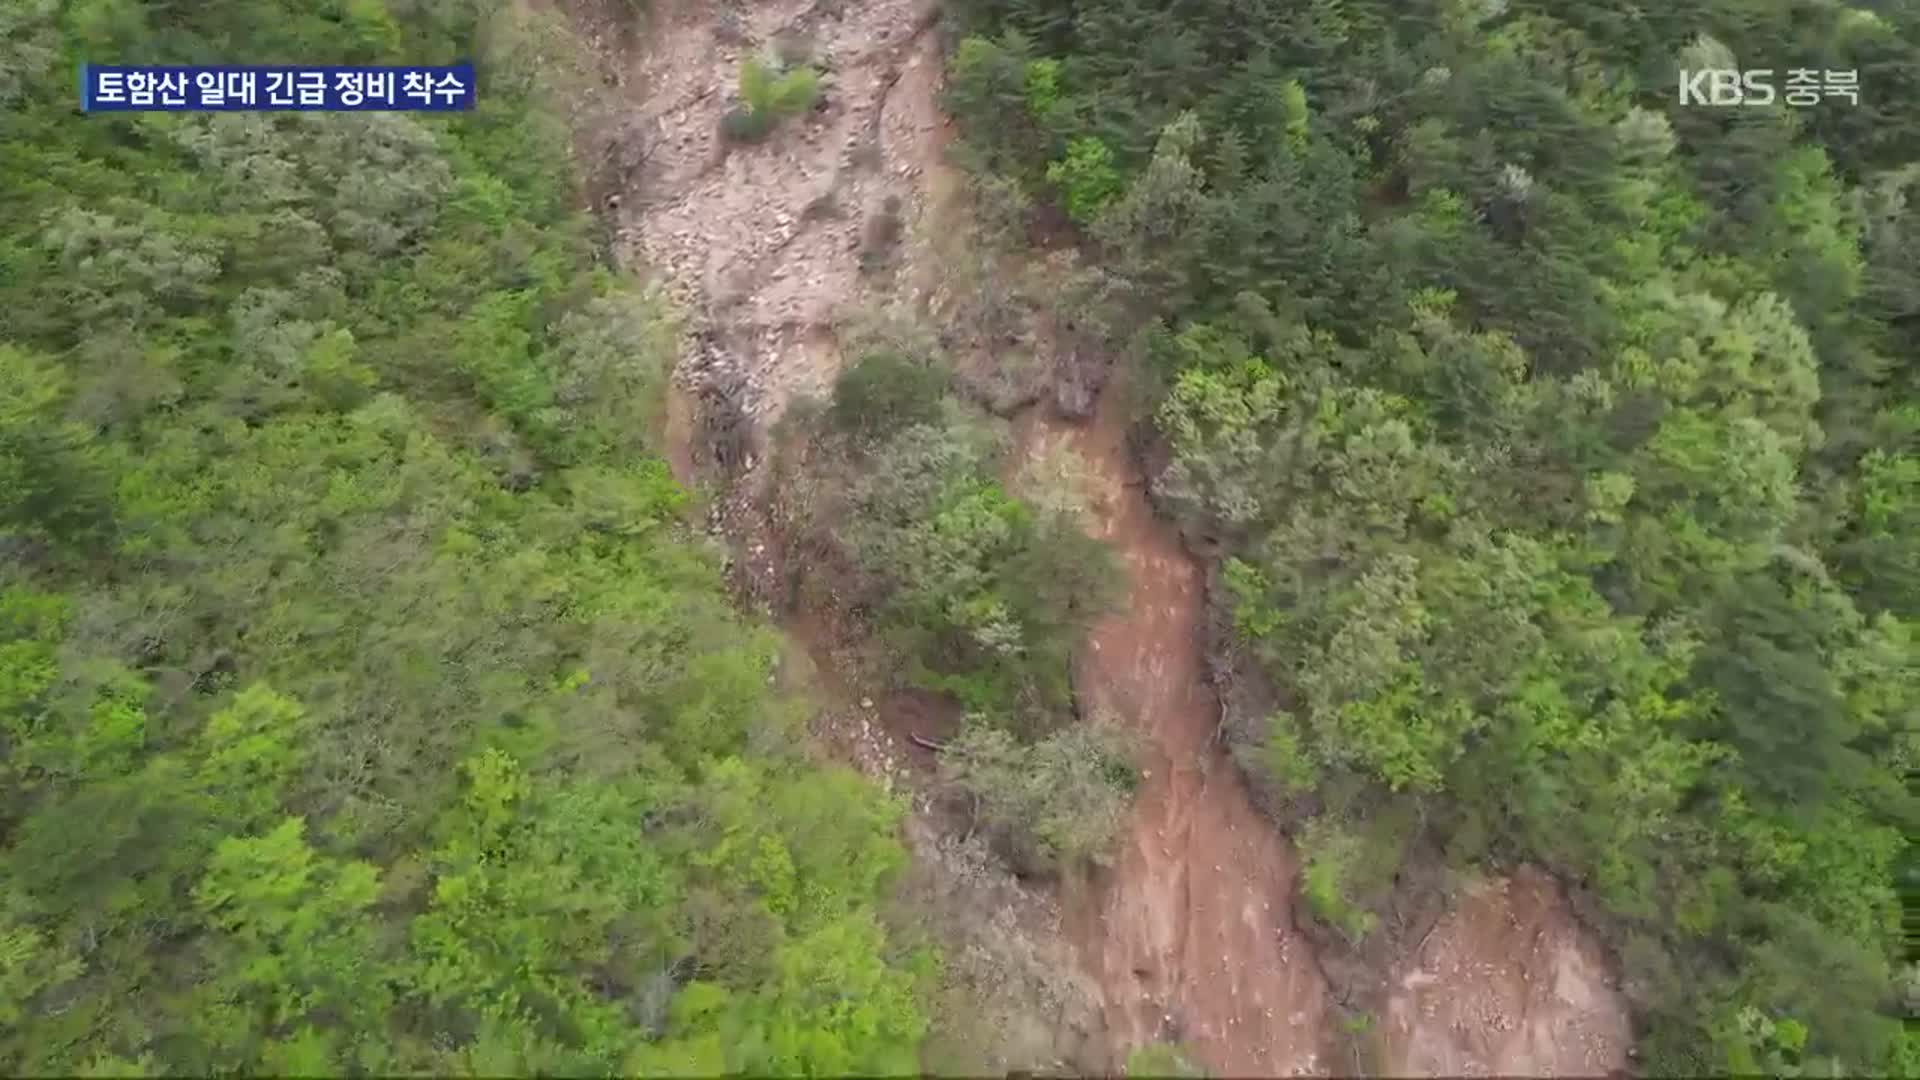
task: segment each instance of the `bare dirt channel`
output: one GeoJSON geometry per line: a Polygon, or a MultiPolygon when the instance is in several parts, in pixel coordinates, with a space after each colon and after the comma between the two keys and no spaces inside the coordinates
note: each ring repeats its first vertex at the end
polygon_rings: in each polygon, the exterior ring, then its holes
{"type": "MultiPolygon", "coordinates": [[[[681,478],[732,476],[715,509],[750,585],[766,596],[779,578],[759,496],[768,427],[797,394],[824,392],[839,369],[841,321],[880,287],[860,269],[863,237],[882,213],[920,222],[954,178],[941,159],[949,131],[936,103],[940,65],[932,0],[655,0],[639,27],[624,21],[625,0],[554,0],[597,61],[601,102],[575,119],[592,197],[609,219],[619,261],[660,278],[688,318],[669,424],[669,454],[681,478]],[[718,132],[744,58],[775,46],[807,52],[827,71],[822,106],[754,146],[726,146],[718,132]]],[[[1130,576],[1125,608],[1094,627],[1075,665],[1082,705],[1122,716],[1145,735],[1147,777],[1113,867],[1054,896],[1021,887],[917,814],[908,831],[922,888],[940,921],[953,927],[952,962],[992,1007],[979,1026],[979,1068],[1118,1070],[1131,1049],[1156,1040],[1179,1041],[1216,1075],[1273,1076],[1356,1071],[1331,1023],[1326,983],[1291,910],[1297,864],[1291,843],[1255,811],[1239,775],[1214,740],[1220,707],[1206,676],[1199,627],[1206,601],[1199,568],[1147,502],[1118,394],[1107,392],[1087,425],[1028,410],[1019,426],[1021,452],[1059,442],[1081,457],[1096,489],[1093,529],[1115,546],[1130,576]]],[[[1396,1074],[1598,1074],[1624,1063],[1626,1019],[1600,951],[1574,922],[1550,879],[1526,875],[1477,887],[1389,977],[1392,990],[1380,1032],[1385,1069],[1396,1074]]],[[[913,698],[849,686],[803,616],[793,621],[804,654],[825,674],[833,746],[888,786],[913,782],[907,718],[889,716],[913,698]]],[[[922,283],[928,252],[908,242],[897,282],[922,283]]]]}
{"type": "Polygon", "coordinates": [[[1094,531],[1120,554],[1128,577],[1125,607],[1093,627],[1076,672],[1084,709],[1110,711],[1146,734],[1148,754],[1130,828],[1115,861],[1072,906],[1072,934],[1101,991],[1109,1044],[1116,1053],[1154,1041],[1179,1042],[1218,1076],[1308,1075],[1324,1071],[1326,987],[1306,941],[1293,930],[1291,907],[1296,865],[1289,845],[1255,810],[1231,762],[1214,740],[1221,708],[1202,667],[1200,625],[1204,599],[1202,576],[1171,525],[1153,515],[1127,442],[1122,395],[1111,387],[1102,396],[1091,425],[1070,426],[1039,410],[1023,424],[1027,443],[1064,437],[1087,465],[1096,490],[1094,531]]]}

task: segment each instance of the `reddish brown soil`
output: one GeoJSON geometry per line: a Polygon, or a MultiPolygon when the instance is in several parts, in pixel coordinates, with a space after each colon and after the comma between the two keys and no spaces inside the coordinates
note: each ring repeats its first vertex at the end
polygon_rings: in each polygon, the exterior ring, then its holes
{"type": "MultiPolygon", "coordinates": [[[[1069,921],[1085,964],[1101,987],[1113,1069],[1123,1065],[1126,1051],[1156,1040],[1179,1041],[1216,1075],[1298,1075],[1323,1071],[1326,986],[1305,942],[1292,928],[1290,905],[1296,866],[1289,844],[1254,810],[1238,774],[1215,739],[1220,706],[1203,672],[1199,626],[1204,600],[1200,574],[1170,525],[1154,516],[1126,445],[1122,395],[1108,391],[1091,426],[1069,428],[1069,437],[1094,476],[1094,530],[1120,553],[1130,578],[1124,608],[1093,628],[1078,664],[1083,708],[1112,711],[1145,735],[1149,748],[1132,821],[1113,866],[1069,904],[1069,921]]],[[[1026,422],[1022,442],[1057,436],[1061,423],[1041,416],[1026,422]]]]}
{"type": "Polygon", "coordinates": [[[1572,917],[1556,882],[1536,869],[1524,868],[1512,877],[1485,882],[1470,889],[1396,974],[1387,1009],[1385,1036],[1388,1071],[1398,1075],[1473,1076],[1598,1076],[1623,1068],[1630,1036],[1627,1016],[1604,957],[1572,917]]]}

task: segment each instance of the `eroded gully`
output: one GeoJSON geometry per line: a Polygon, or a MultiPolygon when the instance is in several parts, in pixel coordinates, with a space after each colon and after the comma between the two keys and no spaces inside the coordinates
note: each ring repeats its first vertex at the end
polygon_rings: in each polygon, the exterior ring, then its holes
{"type": "MultiPolygon", "coordinates": [[[[928,229],[929,193],[958,186],[942,156],[945,122],[937,107],[939,60],[927,0],[871,0],[863,5],[774,0],[732,10],[685,0],[655,0],[645,38],[620,34],[594,16],[603,0],[559,0],[576,26],[592,36],[610,87],[603,128],[583,140],[588,152],[615,164],[599,188],[625,200],[613,217],[619,258],[659,274],[693,320],[670,414],[668,455],[682,480],[714,462],[711,411],[718,400],[749,425],[747,461],[720,503],[746,578],[764,595],[778,573],[754,561],[770,538],[756,506],[757,457],[771,423],[795,394],[825,389],[841,361],[833,327],[849,305],[875,298],[859,266],[859,225],[893,198],[928,229]],[[780,35],[805,38],[835,65],[826,107],[758,146],[725,148],[715,136],[742,58],[780,35]]],[[[1290,843],[1257,814],[1239,775],[1215,740],[1220,710],[1202,658],[1203,575],[1170,526],[1153,515],[1139,466],[1128,451],[1122,395],[1109,387],[1090,422],[1076,425],[1030,408],[1017,425],[1020,452],[1061,441],[1084,460],[1096,491],[1092,529],[1113,546],[1128,574],[1124,605],[1092,628],[1074,663],[1082,710],[1111,712],[1142,734],[1145,778],[1111,867],[1062,890],[1059,921],[1100,1017],[1082,1068],[1117,1070],[1130,1050],[1156,1040],[1178,1041],[1216,1076],[1352,1072],[1354,1063],[1330,1058],[1328,991],[1306,940],[1293,930],[1291,906],[1297,866],[1290,843]]],[[[1482,975],[1525,991],[1504,1003],[1559,1033],[1566,1025],[1531,1005],[1555,980],[1531,927],[1522,940],[1486,942],[1465,960],[1409,958],[1404,1022],[1435,1049],[1400,1060],[1396,1069],[1513,1072],[1543,1059],[1461,1043],[1490,1022],[1457,1014],[1432,995],[1482,975]]],[[[901,281],[921,280],[923,250],[907,244],[901,281]]],[[[1601,1072],[1616,1055],[1611,1043],[1574,1071],[1601,1072]]],[[[1488,926],[1512,919],[1500,899],[1488,926]]]]}

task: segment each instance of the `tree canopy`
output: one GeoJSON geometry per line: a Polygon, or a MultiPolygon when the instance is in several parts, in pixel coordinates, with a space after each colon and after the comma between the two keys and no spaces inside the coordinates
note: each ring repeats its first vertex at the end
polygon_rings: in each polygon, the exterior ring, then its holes
{"type": "Polygon", "coordinates": [[[1920,1043],[1902,1029],[1915,957],[1902,952],[1896,877],[1920,820],[1906,781],[1920,753],[1914,629],[1914,430],[1913,182],[1920,164],[1920,7],[1735,2],[1677,5],[1241,0],[1170,5],[1120,0],[960,0],[948,93],[974,164],[1059,204],[1135,308],[1108,342],[1155,388],[1152,423],[1168,455],[1153,490],[1190,533],[1222,545],[1214,594],[1230,627],[1236,748],[1306,847],[1308,906],[1352,938],[1367,934],[1399,860],[1421,845],[1462,861],[1541,860],[1591,898],[1639,1015],[1642,1067],[1655,1074],[1920,1070],[1920,1043]],[[1678,67],[1857,69],[1860,106],[1688,108],[1672,92],[1678,67]]]}
{"type": "Polygon", "coordinates": [[[30,1074],[895,1073],[915,1070],[933,957],[892,937],[878,911],[904,855],[895,835],[902,805],[853,775],[793,755],[794,705],[772,699],[773,636],[735,614],[651,435],[677,334],[662,301],[604,269],[565,172],[563,134],[541,108],[526,61],[485,3],[27,2],[0,16],[0,530],[0,1070],[30,1074]],[[77,62],[445,62],[479,49],[488,82],[472,115],[79,115],[72,103],[77,62]]]}

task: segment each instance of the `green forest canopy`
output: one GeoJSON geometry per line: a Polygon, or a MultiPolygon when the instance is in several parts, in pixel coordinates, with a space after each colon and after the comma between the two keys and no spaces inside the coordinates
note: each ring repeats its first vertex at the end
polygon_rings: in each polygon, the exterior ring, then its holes
{"type": "Polygon", "coordinates": [[[18,0],[0,6],[0,629],[0,1070],[8,1073],[864,1073],[914,1070],[933,956],[890,937],[875,911],[904,855],[895,835],[900,806],[852,774],[790,757],[795,709],[768,698],[774,639],[733,614],[649,434],[676,336],[660,303],[598,267],[589,224],[572,212],[563,141],[529,96],[528,71],[513,53],[486,54],[480,110],[450,119],[386,115],[78,115],[72,73],[85,57],[134,62],[445,62],[474,52],[481,3],[18,0]]]}
{"type": "Polygon", "coordinates": [[[1920,1071],[1920,1042],[1899,1019],[1920,1005],[1914,957],[1902,953],[1897,881],[1920,823],[1907,777],[1919,762],[1920,609],[1920,5],[1738,0],[1685,4],[1312,0],[954,0],[960,32],[947,89],[975,167],[1051,197],[1076,221],[1135,318],[1110,341],[1136,359],[1171,459],[1154,492],[1190,533],[1224,545],[1218,594],[1234,629],[1238,751],[1301,830],[1315,912],[1356,937],[1415,845],[1467,862],[1529,858],[1551,865],[1593,902],[1639,1016],[1641,1067],[1652,1073],[1920,1071]],[[1673,89],[1683,65],[1858,70],[1859,106],[1682,108],[1673,89]]]}
{"type": "MultiPolygon", "coordinates": [[[[875,909],[899,861],[897,805],[854,777],[785,754],[793,712],[767,697],[774,641],[732,613],[647,432],[674,334],[660,303],[601,270],[523,67],[499,52],[473,116],[78,116],[71,74],[78,60],[442,62],[475,50],[482,2],[17,0],[0,15],[0,846],[0,1068],[13,1072],[870,1072],[913,1069],[932,957],[887,933],[875,909]]],[[[1920,603],[1920,9],[1747,0],[1672,6],[1239,0],[959,0],[950,94],[979,166],[1051,195],[1078,223],[1137,318],[1127,334],[1172,457],[1155,494],[1189,531],[1222,542],[1221,592],[1237,636],[1240,752],[1301,824],[1315,911],[1355,935],[1414,839],[1468,861],[1540,859],[1592,898],[1638,1011],[1648,1072],[1920,1071],[1920,1047],[1897,1019],[1920,995],[1898,939],[1897,873],[1911,858],[1920,603]],[[1858,69],[1859,107],[1681,109],[1673,69],[1731,55],[1749,66],[1858,69]]],[[[955,688],[991,704],[1030,674],[991,666],[955,688]]]]}

